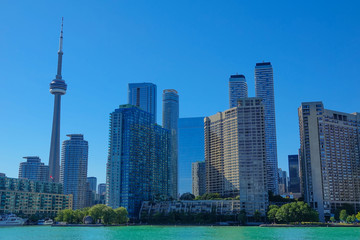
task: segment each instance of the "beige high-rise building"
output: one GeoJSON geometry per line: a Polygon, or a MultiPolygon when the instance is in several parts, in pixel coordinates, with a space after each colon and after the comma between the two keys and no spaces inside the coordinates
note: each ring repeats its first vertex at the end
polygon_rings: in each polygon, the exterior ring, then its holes
{"type": "Polygon", "coordinates": [[[245,209],[248,215],[253,215],[256,210],[259,210],[264,216],[268,201],[266,181],[266,158],[265,137],[264,108],[261,98],[243,98],[238,100],[238,106],[205,118],[204,120],[205,140],[206,184],[206,191],[209,193],[218,193],[224,196],[240,196],[241,209],[245,209]]]}
{"type": "Polygon", "coordinates": [[[355,113],[351,114],[325,109],[322,102],[305,102],[298,108],[301,147],[300,150],[300,170],[302,189],[305,200],[308,203],[319,212],[319,216],[321,221],[328,219],[333,213],[345,203],[353,205],[356,212],[360,210],[360,167],[359,163],[360,159],[359,151],[360,145],[360,113],[355,113]]]}

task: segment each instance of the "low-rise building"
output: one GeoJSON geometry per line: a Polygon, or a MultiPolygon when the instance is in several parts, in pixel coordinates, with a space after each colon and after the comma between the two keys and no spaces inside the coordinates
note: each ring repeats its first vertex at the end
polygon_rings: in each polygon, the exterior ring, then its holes
{"type": "Polygon", "coordinates": [[[72,209],[72,195],[64,195],[63,192],[62,184],[58,183],[44,182],[36,181],[25,179],[20,179],[4,177],[0,177],[0,214],[9,213],[20,213],[28,215],[39,213],[42,214],[54,215],[59,211],[65,209],[72,209]]]}
{"type": "Polygon", "coordinates": [[[143,201],[141,208],[139,218],[141,218],[141,215],[145,215],[150,216],[156,213],[161,213],[168,214],[172,212],[183,212],[196,214],[199,213],[210,213],[214,212],[218,215],[234,215],[239,214],[242,209],[241,208],[240,200],[183,200],[181,201],[167,201],[157,202],[143,201]]]}

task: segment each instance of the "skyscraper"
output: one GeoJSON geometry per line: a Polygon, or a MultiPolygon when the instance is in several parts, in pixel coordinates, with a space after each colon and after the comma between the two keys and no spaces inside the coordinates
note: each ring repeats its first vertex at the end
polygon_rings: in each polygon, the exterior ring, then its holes
{"type": "Polygon", "coordinates": [[[229,104],[230,108],[236,107],[237,105],[237,100],[240,98],[247,98],[248,96],[248,88],[246,80],[244,75],[240,75],[236,74],[238,75],[231,75],[229,81],[229,104]]]}
{"type": "Polygon", "coordinates": [[[170,195],[176,199],[178,194],[178,130],[179,108],[179,96],[177,91],[173,89],[165,89],[163,92],[163,128],[171,130],[171,159],[169,168],[170,188],[170,195]]]}
{"type": "Polygon", "coordinates": [[[145,111],[151,113],[152,115],[152,121],[156,123],[157,111],[157,88],[155,84],[151,83],[129,83],[128,86],[128,104],[133,105],[139,107],[145,111]]]}
{"type": "Polygon", "coordinates": [[[209,193],[218,193],[225,197],[231,197],[240,196],[241,209],[245,210],[248,215],[253,215],[257,209],[265,216],[268,199],[266,180],[266,158],[264,116],[264,109],[261,98],[244,98],[238,100],[238,106],[205,118],[204,120],[205,144],[206,184],[206,191],[209,193]]]}
{"type": "Polygon", "coordinates": [[[278,182],[277,171],[278,167],[277,154],[276,128],[275,115],[274,85],[273,76],[273,70],[272,66],[270,62],[265,62],[261,63],[256,63],[255,70],[255,85],[256,97],[264,99],[263,100],[265,115],[265,128],[266,150],[267,180],[268,191],[270,189],[273,193],[278,194],[278,182]]]}
{"type": "Polygon", "coordinates": [[[29,179],[30,180],[46,182],[49,181],[49,167],[41,163],[41,159],[37,156],[30,156],[26,157],[22,157],[28,161],[20,163],[19,170],[19,178],[29,179]]]}
{"type": "Polygon", "coordinates": [[[299,157],[296,153],[296,155],[288,155],[289,176],[290,179],[289,184],[289,192],[296,193],[300,193],[300,184],[299,165],[299,157]]]}
{"type": "Polygon", "coordinates": [[[107,165],[106,190],[106,204],[114,208],[123,207],[127,208],[130,218],[136,218],[140,209],[142,201],[146,201],[158,199],[166,199],[169,195],[169,183],[168,170],[170,158],[170,131],[159,126],[152,121],[152,114],[132,105],[122,105],[110,114],[109,149],[107,165]]]}
{"type": "Polygon", "coordinates": [[[55,79],[50,83],[50,93],[54,95],[54,108],[52,130],[49,159],[49,171],[50,181],[55,182],[59,182],[60,166],[60,116],[61,100],[61,96],[65,94],[67,89],[67,86],[61,75],[62,67],[63,43],[63,24],[62,22],[61,29],[58,56],[57,74],[55,79]]]}
{"type": "Polygon", "coordinates": [[[192,165],[192,191],[193,195],[198,196],[200,196],[206,193],[206,173],[205,162],[203,161],[199,161],[197,162],[193,162],[192,165]]]}
{"type": "Polygon", "coordinates": [[[278,175],[279,195],[283,195],[287,193],[288,191],[288,183],[287,172],[282,170],[280,167],[278,170],[278,175]]]}
{"type": "Polygon", "coordinates": [[[63,142],[62,149],[62,154],[61,171],[60,180],[63,185],[64,190],[64,194],[73,194],[73,205],[74,209],[84,208],[86,205],[87,178],[88,158],[88,142],[84,140],[83,135],[81,134],[69,134],[70,139],[63,142]]]}
{"type": "Polygon", "coordinates": [[[98,194],[100,195],[104,195],[106,192],[106,184],[105,183],[102,183],[98,184],[98,194]]]}
{"type": "Polygon", "coordinates": [[[351,204],[356,212],[360,211],[360,170],[359,166],[360,158],[360,113],[346,113],[325,109],[322,102],[303,102],[298,110],[299,118],[300,140],[300,166],[301,179],[303,186],[303,192],[305,201],[319,212],[320,221],[329,220],[330,216],[335,213],[336,209],[342,209],[343,204],[351,204]]]}
{"type": "Polygon", "coordinates": [[[179,141],[178,146],[178,166],[179,192],[180,194],[192,191],[192,177],[191,173],[192,163],[205,160],[204,151],[204,117],[193,117],[191,118],[179,118],[178,127],[178,137],[179,141]]]}
{"type": "Polygon", "coordinates": [[[92,191],[96,193],[97,185],[97,178],[95,177],[87,177],[87,181],[89,184],[89,189],[92,191]]]}

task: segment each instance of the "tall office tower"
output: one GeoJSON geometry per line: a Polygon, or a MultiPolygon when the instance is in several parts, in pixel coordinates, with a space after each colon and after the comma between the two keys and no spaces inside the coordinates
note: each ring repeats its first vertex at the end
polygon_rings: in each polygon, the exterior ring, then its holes
{"type": "Polygon", "coordinates": [[[127,208],[130,218],[137,218],[141,206],[141,202],[163,198],[167,199],[169,190],[168,166],[170,159],[170,131],[161,127],[153,122],[151,114],[135,106],[126,104],[120,107],[110,114],[109,149],[107,166],[106,189],[106,204],[114,208],[123,207],[127,208]]]}
{"type": "Polygon", "coordinates": [[[106,184],[105,183],[102,183],[98,184],[98,194],[100,195],[104,195],[106,192],[106,184]]]}
{"type": "Polygon", "coordinates": [[[204,117],[194,117],[190,118],[179,118],[178,127],[178,140],[179,138],[178,146],[178,168],[179,172],[178,176],[179,182],[179,193],[182,194],[187,192],[191,192],[192,188],[192,178],[191,173],[192,163],[204,160],[204,117]]]}
{"type": "Polygon", "coordinates": [[[360,156],[360,134],[360,113],[355,113],[351,114],[325,109],[322,102],[305,102],[298,108],[301,147],[300,148],[300,164],[304,195],[305,201],[309,203],[311,207],[315,208],[319,213],[320,220],[329,219],[331,215],[345,203],[353,205],[356,213],[360,210],[360,170],[359,166],[360,156]]]}
{"type": "Polygon", "coordinates": [[[92,191],[96,193],[97,185],[97,178],[95,177],[87,177],[87,181],[89,184],[89,189],[92,191]]]}
{"type": "Polygon", "coordinates": [[[287,172],[282,170],[280,167],[278,170],[278,181],[279,195],[283,195],[287,193],[288,191],[288,183],[287,172]]]}
{"type": "Polygon", "coordinates": [[[152,121],[156,123],[157,111],[157,87],[155,84],[151,83],[129,83],[128,86],[128,104],[136,106],[152,114],[152,121]]]}
{"type": "Polygon", "coordinates": [[[73,205],[74,209],[78,209],[86,207],[87,176],[88,160],[88,142],[84,138],[82,134],[69,134],[70,139],[63,142],[62,147],[62,154],[61,171],[60,180],[63,185],[64,190],[64,194],[73,194],[73,205]]]}
{"type": "Polygon", "coordinates": [[[299,155],[288,155],[289,176],[289,192],[294,193],[300,193],[300,184],[299,165],[299,155]]]}
{"type": "Polygon", "coordinates": [[[27,157],[22,157],[28,161],[20,163],[19,170],[19,178],[22,178],[37,181],[47,182],[49,179],[49,167],[41,163],[41,159],[39,157],[35,156],[31,156],[27,157]]]}
{"type": "Polygon", "coordinates": [[[264,114],[264,109],[261,98],[246,98],[238,100],[238,107],[221,112],[204,119],[205,143],[206,183],[206,191],[209,193],[218,193],[224,197],[240,195],[241,208],[245,210],[248,215],[253,215],[257,209],[265,216],[268,199],[266,180],[266,154],[264,114]]]}
{"type": "Polygon", "coordinates": [[[230,108],[236,107],[237,105],[237,100],[241,98],[247,98],[248,96],[248,88],[246,80],[244,75],[231,75],[229,81],[229,104],[230,108]]]}
{"type": "Polygon", "coordinates": [[[268,190],[272,191],[273,193],[278,194],[278,182],[277,171],[278,167],[277,154],[276,128],[275,115],[274,85],[273,76],[273,70],[272,66],[270,62],[264,62],[262,63],[256,63],[255,70],[255,85],[256,97],[264,99],[263,100],[265,115],[265,124],[266,152],[267,176],[267,182],[268,190]]]}
{"type": "Polygon", "coordinates": [[[67,89],[67,85],[63,79],[61,73],[62,69],[63,41],[63,22],[61,28],[59,49],[58,54],[58,58],[57,73],[56,77],[50,84],[50,93],[54,95],[54,108],[52,130],[49,159],[49,173],[50,181],[55,182],[59,182],[60,166],[60,116],[61,100],[61,96],[65,94],[67,89]]]}
{"type": "Polygon", "coordinates": [[[203,160],[202,162],[198,161],[199,162],[193,162],[192,165],[192,193],[196,196],[200,196],[206,193],[206,172],[205,163],[203,160]]]}
{"type": "Polygon", "coordinates": [[[162,121],[164,129],[169,129],[171,132],[171,159],[169,169],[170,186],[169,193],[173,198],[177,199],[178,191],[178,130],[179,108],[179,96],[177,91],[173,89],[165,89],[163,92],[163,117],[162,121]]]}

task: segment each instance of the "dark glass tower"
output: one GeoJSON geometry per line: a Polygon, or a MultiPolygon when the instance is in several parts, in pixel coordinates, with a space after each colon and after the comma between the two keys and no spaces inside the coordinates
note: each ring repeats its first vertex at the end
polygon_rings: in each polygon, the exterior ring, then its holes
{"type": "Polygon", "coordinates": [[[58,60],[57,73],[56,77],[50,84],[50,93],[54,95],[54,108],[52,130],[49,159],[49,171],[50,181],[55,182],[59,182],[60,170],[60,116],[61,100],[61,96],[65,94],[67,89],[67,86],[65,82],[62,78],[61,72],[62,68],[62,57],[63,53],[62,49],[63,43],[63,22],[62,20],[61,28],[59,48],[58,55],[58,60]]]}

